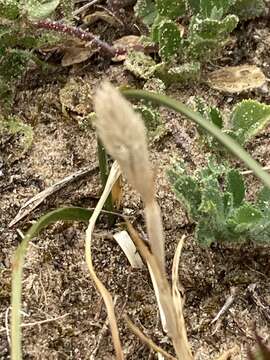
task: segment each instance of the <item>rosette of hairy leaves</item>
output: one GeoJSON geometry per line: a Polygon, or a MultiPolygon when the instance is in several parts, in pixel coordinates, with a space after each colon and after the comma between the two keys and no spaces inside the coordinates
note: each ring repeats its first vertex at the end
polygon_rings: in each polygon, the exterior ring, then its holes
{"type": "Polygon", "coordinates": [[[231,168],[226,164],[220,166],[215,161],[209,160],[208,166],[198,171],[192,176],[188,174],[185,170],[177,165],[168,171],[169,178],[176,196],[184,206],[186,208],[189,218],[196,222],[195,236],[200,244],[208,246],[214,241],[242,241],[249,240],[266,242],[270,240],[270,190],[264,186],[260,191],[257,198],[257,201],[253,204],[245,200],[245,186],[243,178],[239,171],[231,168]]]}

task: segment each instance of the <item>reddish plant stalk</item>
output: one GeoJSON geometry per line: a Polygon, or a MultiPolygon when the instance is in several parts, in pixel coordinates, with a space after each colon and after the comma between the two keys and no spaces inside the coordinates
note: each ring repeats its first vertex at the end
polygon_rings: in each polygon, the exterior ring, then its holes
{"type": "Polygon", "coordinates": [[[32,23],[36,28],[43,29],[50,31],[54,31],[60,33],[67,34],[85,41],[93,42],[101,49],[107,53],[112,57],[116,56],[116,55],[125,53],[127,51],[122,48],[115,48],[107,43],[99,39],[99,37],[94,35],[91,33],[83,30],[79,28],[62,23],[54,21],[48,20],[42,20],[32,23]]]}

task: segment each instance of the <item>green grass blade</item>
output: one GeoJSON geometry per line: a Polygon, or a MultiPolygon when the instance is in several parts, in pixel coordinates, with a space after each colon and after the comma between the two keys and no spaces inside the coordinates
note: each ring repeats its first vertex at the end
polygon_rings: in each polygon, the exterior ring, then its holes
{"type": "Polygon", "coordinates": [[[16,250],[13,260],[12,271],[12,286],[11,303],[12,307],[11,314],[11,360],[22,360],[21,337],[22,339],[21,330],[21,309],[22,287],[22,279],[24,260],[27,250],[29,242],[33,237],[37,236],[40,231],[49,225],[60,220],[65,221],[82,221],[87,222],[91,216],[93,211],[87,209],[76,207],[67,207],[54,210],[41,217],[28,231],[24,237],[21,243],[16,250]]]}
{"type": "Polygon", "coordinates": [[[167,96],[141,90],[131,89],[122,89],[121,92],[125,97],[130,98],[142,99],[156,103],[156,104],[165,106],[176,111],[185,115],[196,123],[202,127],[213,136],[221,143],[231,152],[243,162],[248,168],[252,170],[257,177],[270,189],[270,175],[265,171],[262,168],[257,161],[256,161],[237,143],[230,137],[222,132],[219,128],[210,122],[203,118],[200,114],[195,112],[182,103],[167,96]]]}

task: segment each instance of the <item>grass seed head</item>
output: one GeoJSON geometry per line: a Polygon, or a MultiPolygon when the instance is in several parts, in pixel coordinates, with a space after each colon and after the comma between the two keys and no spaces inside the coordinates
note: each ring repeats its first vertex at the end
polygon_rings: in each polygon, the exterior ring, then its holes
{"type": "Polygon", "coordinates": [[[96,126],[98,134],[109,154],[118,162],[129,181],[141,195],[145,202],[152,201],[154,194],[152,173],[149,160],[146,137],[146,130],[143,122],[139,114],[134,111],[130,103],[108,82],[104,82],[98,90],[94,99],[94,104],[97,117],[96,126]]]}

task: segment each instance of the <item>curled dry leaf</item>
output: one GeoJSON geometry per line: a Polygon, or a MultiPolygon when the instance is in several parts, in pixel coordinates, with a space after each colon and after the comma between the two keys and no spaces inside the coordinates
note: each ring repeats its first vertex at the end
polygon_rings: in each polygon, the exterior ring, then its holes
{"type": "Polygon", "coordinates": [[[93,48],[91,47],[83,47],[85,46],[79,47],[74,46],[70,47],[66,47],[64,50],[64,55],[61,61],[61,65],[65,67],[84,62],[94,55],[98,50],[98,47],[93,48]]]}
{"type": "Polygon", "coordinates": [[[158,49],[156,45],[152,43],[146,42],[143,41],[142,37],[141,37],[134,35],[128,35],[114,41],[113,44],[114,48],[118,49],[117,54],[111,59],[115,62],[125,61],[128,55],[128,52],[132,50],[142,52],[146,54],[154,53],[158,51],[158,49]]]}
{"type": "Polygon", "coordinates": [[[124,36],[118,39],[113,42],[113,46],[117,49],[125,49],[126,51],[116,55],[116,56],[111,59],[115,62],[125,61],[124,60],[126,59],[128,51],[131,50],[135,49],[136,47],[141,46],[141,47],[143,46],[139,43],[140,37],[135,35],[126,35],[128,36],[124,36]]]}
{"type": "Polygon", "coordinates": [[[100,20],[106,22],[112,26],[118,27],[119,25],[123,26],[123,23],[115,16],[105,11],[96,11],[95,13],[91,14],[88,15],[83,18],[83,22],[88,25],[91,25],[95,23],[100,20]]]}
{"type": "Polygon", "coordinates": [[[112,196],[112,200],[114,205],[116,209],[119,209],[122,201],[123,195],[123,191],[122,176],[119,176],[118,180],[115,183],[112,189],[112,193],[111,191],[112,196]]]}
{"type": "Polygon", "coordinates": [[[143,267],[143,263],[141,258],[132,240],[127,231],[122,231],[113,235],[113,237],[121,248],[125,254],[132,268],[141,268],[143,267]]]}
{"type": "Polygon", "coordinates": [[[114,183],[116,182],[119,177],[121,173],[118,163],[114,162],[111,168],[105,187],[101,196],[89,221],[88,227],[86,231],[85,246],[85,253],[86,261],[91,277],[94,282],[96,287],[100,293],[102,297],[105,304],[108,316],[108,320],[110,325],[112,337],[113,342],[115,350],[117,360],[124,360],[124,355],[122,350],[116,318],[114,310],[114,306],[111,294],[109,292],[100,280],[97,275],[93,267],[91,247],[92,243],[92,236],[95,226],[96,221],[110,193],[114,183]]]}
{"type": "Polygon", "coordinates": [[[240,66],[231,67],[227,67],[214,71],[207,75],[206,81],[210,87],[220,91],[232,93],[238,93],[247,90],[261,87],[265,84],[266,80],[265,76],[261,70],[261,69],[256,66],[252,65],[242,65],[240,66]]]}

